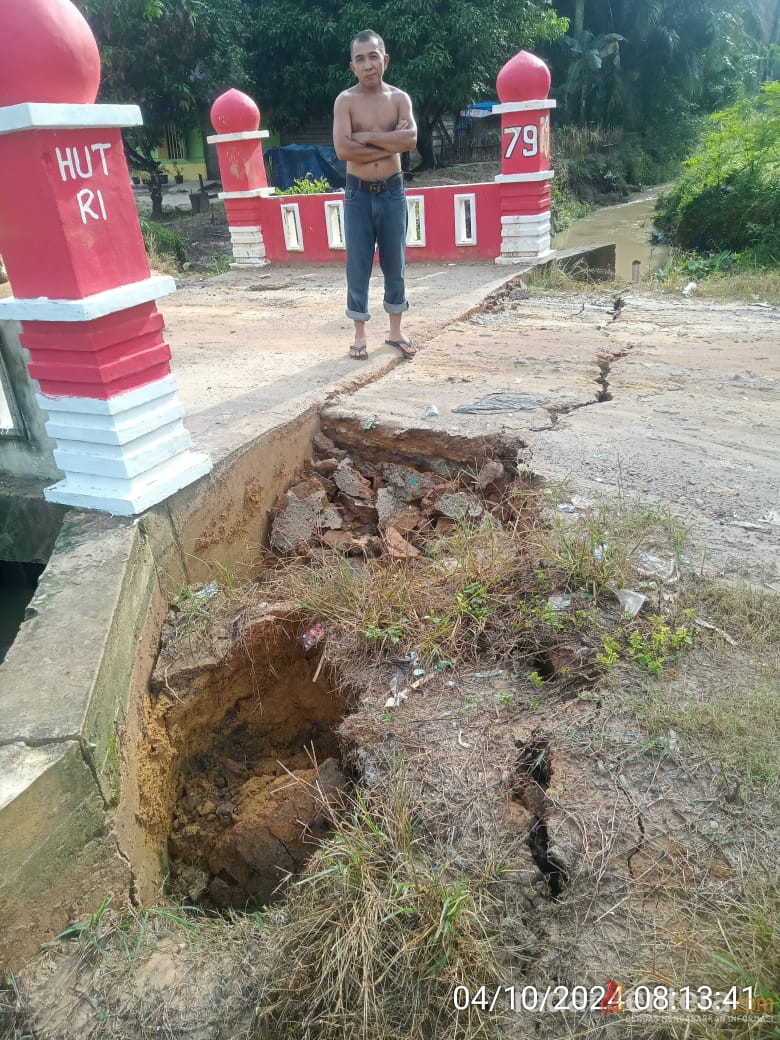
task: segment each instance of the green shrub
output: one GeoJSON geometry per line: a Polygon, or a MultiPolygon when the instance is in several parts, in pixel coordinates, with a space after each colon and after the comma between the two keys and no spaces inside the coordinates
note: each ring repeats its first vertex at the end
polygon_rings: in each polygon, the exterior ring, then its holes
{"type": "Polygon", "coordinates": [[[308,172],[304,178],[296,178],[291,186],[283,190],[276,188],[274,192],[278,195],[299,195],[331,192],[333,189],[326,178],[314,178],[308,172]]]}
{"type": "Polygon", "coordinates": [[[713,128],[706,136],[699,152],[685,163],[683,176],[671,192],[659,200],[657,223],[683,248],[703,251],[763,254],[770,263],[780,260],[780,82],[764,84],[758,97],[745,100],[710,117],[713,128]]]}
{"type": "Polygon", "coordinates": [[[164,225],[145,217],[140,217],[139,220],[145,247],[150,261],[150,265],[158,269],[163,269],[172,267],[179,269],[190,259],[191,253],[189,240],[182,231],[164,225]]]}

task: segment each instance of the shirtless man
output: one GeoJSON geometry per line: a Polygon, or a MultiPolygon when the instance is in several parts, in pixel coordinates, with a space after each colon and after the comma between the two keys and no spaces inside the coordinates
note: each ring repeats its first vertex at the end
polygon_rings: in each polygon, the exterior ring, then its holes
{"type": "Polygon", "coordinates": [[[408,217],[400,155],[416,146],[417,130],[408,94],[382,81],[389,61],[382,38],[370,29],[357,34],[352,41],[350,67],[358,81],[356,85],[340,94],[334,105],[334,145],[337,155],[348,162],[344,209],[347,288],[347,317],[354,321],[355,337],[349,353],[352,358],[362,360],[367,357],[365,323],[370,317],[368,310],[368,290],[376,244],[384,279],[384,309],[388,313],[390,329],[386,342],[399,349],[409,359],[417,352],[413,342],[401,335],[401,317],[409,306],[405,293],[405,247],[408,217]]]}

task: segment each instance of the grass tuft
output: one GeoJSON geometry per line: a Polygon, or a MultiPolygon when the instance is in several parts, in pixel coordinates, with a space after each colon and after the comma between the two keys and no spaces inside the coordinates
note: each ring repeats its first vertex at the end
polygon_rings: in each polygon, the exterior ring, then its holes
{"type": "Polygon", "coordinates": [[[422,823],[425,808],[411,801],[402,777],[396,772],[381,794],[357,793],[336,819],[332,836],[314,854],[303,876],[293,885],[282,912],[269,925],[268,938],[281,958],[278,979],[270,986],[261,1017],[266,1036],[294,1036],[299,1040],[364,1040],[409,1037],[474,1037],[494,1035],[496,1017],[477,1007],[458,1013],[453,1004],[453,989],[467,977],[498,986],[501,974],[496,957],[498,948],[489,932],[498,904],[494,889],[502,871],[491,858],[467,865],[452,848],[443,847],[422,823]]]}

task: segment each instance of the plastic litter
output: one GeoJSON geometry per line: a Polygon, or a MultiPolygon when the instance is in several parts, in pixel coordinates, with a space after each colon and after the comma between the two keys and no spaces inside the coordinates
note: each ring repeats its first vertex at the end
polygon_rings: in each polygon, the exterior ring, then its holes
{"type": "Polygon", "coordinates": [[[520,394],[503,391],[488,394],[478,401],[471,404],[455,407],[450,410],[455,413],[471,414],[525,411],[532,411],[543,406],[546,398],[529,394],[520,394]]]}
{"type": "Polygon", "coordinates": [[[425,674],[425,669],[421,668],[415,668],[412,673],[414,677],[419,677],[425,674]]]}
{"type": "Polygon", "coordinates": [[[300,637],[303,645],[304,653],[308,652],[319,643],[325,634],[325,627],[323,623],[318,623],[310,628],[300,637]]]}
{"type": "Polygon", "coordinates": [[[690,281],[685,287],[682,291],[682,294],[687,297],[690,297],[697,287],[697,283],[694,281],[690,281]]]}
{"type": "Polygon", "coordinates": [[[404,690],[400,690],[386,700],[384,707],[387,708],[395,708],[399,707],[401,702],[407,699],[407,692],[404,690]]]}
{"type": "Polygon", "coordinates": [[[362,429],[367,430],[373,429],[376,425],[376,416],[370,416],[363,420],[361,424],[362,429]]]}
{"type": "Polygon", "coordinates": [[[418,689],[427,683],[433,678],[435,673],[427,675],[423,674],[418,678],[403,689],[397,689],[398,686],[403,679],[403,673],[401,669],[397,667],[395,679],[390,682],[390,689],[393,694],[385,703],[385,708],[393,708],[398,707],[403,700],[406,700],[409,692],[418,689]]]}
{"type": "Polygon", "coordinates": [[[570,595],[558,594],[554,594],[549,597],[547,603],[550,608],[554,611],[561,611],[566,609],[571,606],[572,598],[570,595]]]}
{"type": "Polygon", "coordinates": [[[432,417],[440,415],[438,407],[435,404],[429,403],[424,406],[423,413],[424,417],[432,417]]]}
{"type": "Polygon", "coordinates": [[[727,643],[733,647],[737,647],[737,642],[727,633],[713,624],[698,617],[693,621],[697,626],[706,629],[711,630],[723,637],[727,643]]]}
{"type": "Polygon", "coordinates": [[[617,591],[615,594],[619,602],[624,613],[628,613],[631,617],[635,617],[639,612],[644,604],[648,600],[646,596],[634,590],[624,588],[617,591]]]}
{"type": "Polygon", "coordinates": [[[458,730],[458,744],[462,747],[468,749],[473,748],[473,745],[463,739],[462,730],[458,730]]]}
{"type": "Polygon", "coordinates": [[[454,688],[456,686],[456,682],[453,680],[448,680],[445,685],[450,688],[454,688]]]}
{"type": "Polygon", "coordinates": [[[674,582],[678,576],[677,566],[674,558],[663,559],[652,554],[639,550],[635,555],[637,562],[636,569],[642,574],[654,577],[665,582],[674,582]]]}
{"type": "Polygon", "coordinates": [[[218,594],[218,585],[217,581],[212,581],[201,589],[194,593],[194,598],[212,598],[218,594]]]}
{"type": "Polygon", "coordinates": [[[604,558],[609,551],[609,545],[605,543],[595,546],[593,551],[593,555],[596,560],[600,560],[604,558]]]}
{"type": "Polygon", "coordinates": [[[565,513],[572,514],[576,512],[576,507],[571,503],[558,503],[557,509],[561,512],[565,513]]]}
{"type": "Polygon", "coordinates": [[[417,651],[412,651],[403,657],[393,658],[391,662],[397,666],[401,666],[416,663],[419,659],[419,655],[417,651]]]}

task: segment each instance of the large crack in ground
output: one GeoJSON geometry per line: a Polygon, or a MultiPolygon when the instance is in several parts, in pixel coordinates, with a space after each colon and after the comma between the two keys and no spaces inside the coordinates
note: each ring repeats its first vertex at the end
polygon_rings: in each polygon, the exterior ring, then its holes
{"type": "Polygon", "coordinates": [[[550,899],[558,900],[568,881],[565,869],[550,852],[550,840],[547,825],[547,791],[553,774],[552,757],[549,740],[541,735],[535,735],[530,741],[518,744],[520,751],[515,769],[513,795],[532,815],[527,842],[533,860],[544,879],[550,899]]]}
{"type": "Polygon", "coordinates": [[[546,408],[553,428],[557,425],[561,416],[581,409],[613,400],[609,379],[613,364],[630,354],[631,347],[625,349],[608,355],[604,354],[599,354],[596,359],[599,370],[599,374],[595,381],[599,389],[592,400],[568,405],[554,405],[546,408]]]}

